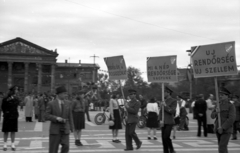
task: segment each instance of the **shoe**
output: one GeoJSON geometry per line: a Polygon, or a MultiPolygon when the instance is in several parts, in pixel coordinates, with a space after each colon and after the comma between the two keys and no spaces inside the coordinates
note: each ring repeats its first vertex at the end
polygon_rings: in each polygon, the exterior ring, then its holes
{"type": "Polygon", "coordinates": [[[137,145],[136,149],[140,149],[142,144],[142,141],[139,141],[141,142],[137,145]]]}
{"type": "Polygon", "coordinates": [[[238,140],[236,139],[238,138],[234,137],[230,140],[238,140]]]}
{"type": "Polygon", "coordinates": [[[79,140],[79,146],[83,146],[83,145],[79,140]]]}
{"type": "Polygon", "coordinates": [[[75,140],[75,145],[78,146],[79,144],[79,140],[75,140]]]}
{"type": "Polygon", "coordinates": [[[151,137],[148,137],[148,140],[151,140],[151,137]]]}
{"type": "Polygon", "coordinates": [[[117,139],[116,141],[115,139],[115,143],[121,143],[121,141],[117,139]]]}
{"type": "Polygon", "coordinates": [[[17,149],[12,147],[11,150],[13,151],[17,151],[15,150],[17,149]]]}
{"type": "Polygon", "coordinates": [[[91,122],[91,120],[87,120],[90,122],[91,122]]]}
{"type": "Polygon", "coordinates": [[[176,151],[170,151],[170,153],[176,153],[176,151]]]}
{"type": "Polygon", "coordinates": [[[7,147],[6,149],[4,146],[3,151],[7,151],[7,147]]]}
{"type": "Polygon", "coordinates": [[[154,140],[157,140],[157,137],[154,137],[154,140]]]}
{"type": "Polygon", "coordinates": [[[132,151],[134,149],[132,148],[130,149],[124,149],[124,151],[132,151]]]}

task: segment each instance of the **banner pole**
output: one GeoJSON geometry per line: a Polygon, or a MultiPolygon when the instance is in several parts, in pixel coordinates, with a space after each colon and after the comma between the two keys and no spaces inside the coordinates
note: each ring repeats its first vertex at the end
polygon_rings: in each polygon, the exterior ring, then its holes
{"type": "MultiPolygon", "coordinates": [[[[122,96],[123,96],[124,104],[125,106],[125,101],[126,103],[124,94],[123,89],[121,84],[121,80],[119,80],[119,82],[121,90],[122,96]]],[[[128,114],[127,110],[125,109],[127,108],[124,108],[125,116],[124,117],[126,118],[124,118],[127,123],[128,114]]],[[[122,117],[123,117],[123,116],[122,115],[122,117]]]]}
{"type": "MultiPolygon", "coordinates": [[[[216,96],[217,104],[217,108],[220,112],[219,96],[218,91],[218,86],[217,77],[214,77],[215,86],[216,96]]],[[[218,115],[218,120],[219,128],[221,128],[221,118],[219,117],[221,117],[219,112],[218,115]]]]}
{"type": "Polygon", "coordinates": [[[121,91],[123,98],[124,100],[125,98],[123,90],[121,83],[121,80],[119,80],[119,84],[120,84],[121,91]]]}
{"type": "MultiPolygon", "coordinates": [[[[162,83],[162,102],[164,102],[164,83],[162,83]]],[[[162,108],[162,123],[164,126],[164,106],[162,106],[161,110],[162,108]]]]}

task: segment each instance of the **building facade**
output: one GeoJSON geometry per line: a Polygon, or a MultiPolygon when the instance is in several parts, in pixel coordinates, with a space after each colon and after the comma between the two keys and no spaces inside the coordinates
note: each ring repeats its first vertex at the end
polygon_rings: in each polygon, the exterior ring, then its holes
{"type": "Polygon", "coordinates": [[[13,85],[17,85],[21,87],[22,92],[26,93],[31,92],[41,93],[46,92],[55,93],[55,88],[61,85],[65,85],[70,94],[78,89],[87,82],[97,82],[97,72],[100,67],[96,64],[72,63],[64,62],[66,63],[57,63],[57,59],[58,55],[57,51],[49,50],[33,43],[18,37],[14,39],[4,42],[0,44],[0,91],[5,92],[13,85]]]}

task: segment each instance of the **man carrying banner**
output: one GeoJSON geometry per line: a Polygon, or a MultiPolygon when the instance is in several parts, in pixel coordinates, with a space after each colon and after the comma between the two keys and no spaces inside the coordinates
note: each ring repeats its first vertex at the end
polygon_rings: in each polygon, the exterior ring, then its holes
{"type": "Polygon", "coordinates": [[[129,92],[129,96],[131,100],[129,102],[125,102],[125,107],[127,111],[128,117],[127,116],[126,127],[125,133],[126,145],[126,149],[123,150],[125,151],[129,151],[133,150],[132,139],[134,140],[137,146],[136,150],[137,149],[141,149],[140,148],[142,144],[142,141],[140,141],[135,131],[137,123],[138,123],[138,115],[139,109],[141,104],[140,103],[136,98],[136,91],[132,89],[131,89],[127,92],[129,92]]]}
{"type": "Polygon", "coordinates": [[[229,98],[230,92],[225,88],[221,88],[220,92],[219,90],[219,95],[220,99],[219,106],[220,109],[219,110],[216,106],[211,115],[212,119],[216,118],[215,123],[215,128],[214,128],[218,141],[218,149],[219,153],[228,153],[228,151],[227,147],[231,134],[233,131],[233,124],[235,120],[236,114],[234,105],[230,102],[229,98]],[[219,127],[219,122],[218,113],[220,113],[221,120],[221,124],[219,127]]]}
{"type": "MultiPolygon", "coordinates": [[[[162,134],[163,152],[166,153],[176,153],[174,150],[171,138],[170,139],[171,133],[171,129],[172,131],[173,126],[175,123],[174,119],[174,115],[176,111],[177,104],[177,100],[171,97],[171,95],[173,92],[172,90],[167,87],[165,87],[164,94],[165,101],[160,103],[162,104],[160,105],[164,106],[164,121],[162,129],[162,134]]],[[[159,120],[163,119],[162,118],[162,109],[161,109],[159,117],[159,120]]]]}

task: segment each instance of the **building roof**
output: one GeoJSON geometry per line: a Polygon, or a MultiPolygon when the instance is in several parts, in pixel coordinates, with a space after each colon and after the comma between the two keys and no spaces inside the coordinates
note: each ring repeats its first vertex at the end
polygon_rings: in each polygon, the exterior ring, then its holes
{"type": "Polygon", "coordinates": [[[99,69],[100,68],[98,64],[94,64],[84,63],[78,64],[80,63],[56,63],[58,67],[80,67],[78,68],[82,67],[86,67],[84,68],[88,67],[91,68],[95,67],[99,69]]]}

